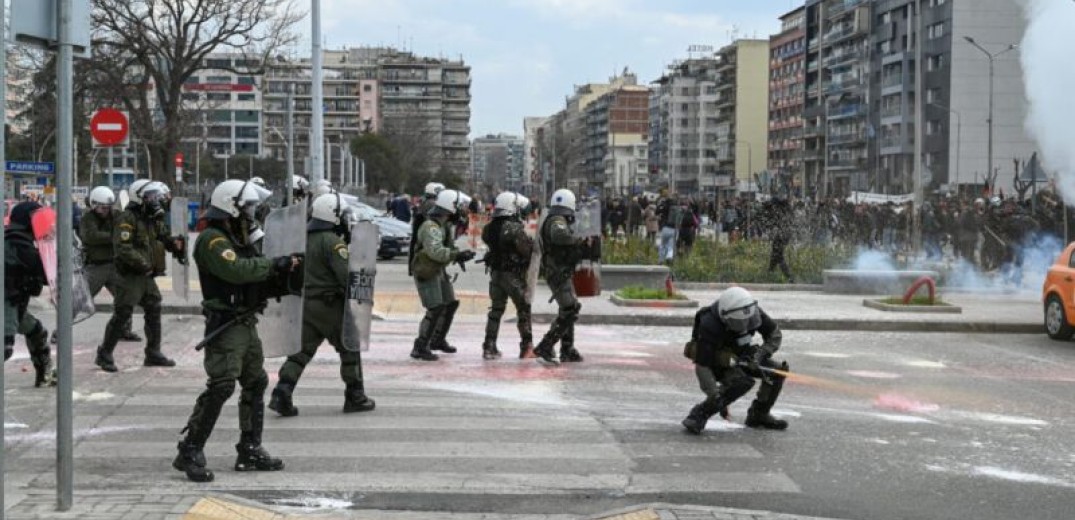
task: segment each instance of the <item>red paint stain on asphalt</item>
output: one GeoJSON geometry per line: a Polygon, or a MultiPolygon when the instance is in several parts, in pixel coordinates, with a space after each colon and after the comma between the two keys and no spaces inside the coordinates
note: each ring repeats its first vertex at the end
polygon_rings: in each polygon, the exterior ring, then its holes
{"type": "Polygon", "coordinates": [[[934,412],[940,409],[940,405],[919,401],[910,397],[895,393],[886,393],[878,396],[874,401],[874,407],[908,413],[917,413],[934,412]]]}

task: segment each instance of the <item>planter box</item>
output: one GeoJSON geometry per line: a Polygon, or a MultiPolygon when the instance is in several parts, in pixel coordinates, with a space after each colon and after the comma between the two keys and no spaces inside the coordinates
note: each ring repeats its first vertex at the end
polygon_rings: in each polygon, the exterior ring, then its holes
{"type": "Polygon", "coordinates": [[[601,291],[615,291],[628,286],[639,286],[650,289],[663,289],[670,272],[668,266],[656,265],[601,265],[601,291]]]}
{"type": "Polygon", "coordinates": [[[885,303],[879,300],[864,299],[863,304],[866,307],[888,312],[923,313],[962,313],[961,307],[948,304],[935,305],[931,306],[927,305],[897,305],[885,303]]]}
{"type": "Polygon", "coordinates": [[[627,307],[664,308],[695,308],[699,306],[698,301],[687,299],[652,300],[640,299],[628,299],[622,298],[613,293],[610,298],[615,305],[627,307]]]}
{"type": "Polygon", "coordinates": [[[915,281],[923,276],[931,276],[935,281],[939,279],[939,273],[935,271],[866,271],[844,270],[824,270],[823,275],[823,284],[822,289],[823,293],[840,294],[889,295],[896,294],[902,294],[915,281]]]}

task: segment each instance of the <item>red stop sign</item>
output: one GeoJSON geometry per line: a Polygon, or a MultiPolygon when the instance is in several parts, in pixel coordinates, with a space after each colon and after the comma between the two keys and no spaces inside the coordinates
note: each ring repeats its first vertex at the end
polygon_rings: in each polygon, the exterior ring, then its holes
{"type": "Polygon", "coordinates": [[[91,135],[96,145],[108,147],[120,145],[125,143],[127,139],[129,131],[129,123],[126,113],[110,108],[104,108],[97,111],[91,119],[90,124],[91,135]]]}

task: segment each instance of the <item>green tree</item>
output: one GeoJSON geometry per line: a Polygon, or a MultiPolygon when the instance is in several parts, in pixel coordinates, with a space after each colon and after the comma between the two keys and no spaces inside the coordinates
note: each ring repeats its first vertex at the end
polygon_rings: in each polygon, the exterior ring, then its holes
{"type": "Polygon", "coordinates": [[[369,193],[375,193],[382,190],[394,192],[407,191],[409,173],[402,168],[399,153],[395,146],[387,139],[378,133],[366,133],[353,139],[350,146],[352,155],[364,161],[366,178],[369,193]]]}

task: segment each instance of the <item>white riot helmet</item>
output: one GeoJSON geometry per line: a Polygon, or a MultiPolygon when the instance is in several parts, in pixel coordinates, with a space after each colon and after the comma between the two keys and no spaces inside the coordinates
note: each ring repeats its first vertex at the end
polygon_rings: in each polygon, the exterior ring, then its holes
{"type": "Polygon", "coordinates": [[[494,203],[494,208],[493,217],[510,216],[515,216],[520,208],[518,202],[519,196],[512,192],[502,192],[496,196],[494,203]]]}
{"type": "Polygon", "coordinates": [[[311,208],[311,218],[316,219],[330,223],[334,225],[339,225],[342,219],[348,219],[347,213],[349,212],[342,199],[339,194],[333,193],[319,195],[314,201],[311,208]]]}
{"type": "Polygon", "coordinates": [[[435,203],[435,207],[445,211],[449,214],[457,214],[467,206],[471,198],[455,190],[444,190],[438,192],[435,203]]]}
{"type": "Polygon", "coordinates": [[[559,189],[552,194],[549,205],[551,207],[560,207],[575,211],[576,207],[576,198],[573,192],[567,189],[559,189]]]}
{"type": "Polygon", "coordinates": [[[258,176],[253,176],[255,177],[250,178],[250,182],[258,186],[263,188],[267,188],[267,185],[265,181],[262,177],[258,176]]]}
{"type": "Polygon", "coordinates": [[[520,194],[515,194],[517,195],[516,202],[515,200],[517,210],[521,212],[527,210],[531,205],[530,199],[520,194]]]}
{"type": "Polygon", "coordinates": [[[93,209],[105,206],[110,207],[114,205],[116,200],[115,195],[111,189],[105,186],[99,186],[91,190],[88,199],[88,204],[92,210],[93,209]]]}
{"type": "Polygon", "coordinates": [[[222,182],[215,188],[212,194],[210,204],[212,208],[223,212],[229,216],[235,218],[245,215],[251,221],[255,221],[255,212],[262,199],[259,190],[256,185],[252,184],[248,181],[234,179],[222,182]]]}
{"type": "Polygon", "coordinates": [[[446,188],[443,184],[435,182],[430,182],[425,185],[424,192],[425,196],[429,197],[433,197],[437,195],[446,188]]]}
{"type": "Polygon", "coordinates": [[[311,190],[310,190],[314,197],[318,197],[322,195],[333,193],[335,192],[331,185],[330,181],[324,179],[320,179],[322,180],[315,181],[311,190]]]}
{"type": "Polygon", "coordinates": [[[127,190],[128,192],[129,200],[131,204],[140,205],[142,204],[142,195],[146,187],[154,181],[147,179],[138,179],[131,183],[127,190]]]}
{"type": "Polygon", "coordinates": [[[299,175],[292,175],[290,181],[291,189],[298,191],[306,191],[309,187],[309,182],[303,177],[299,175]]]}
{"type": "Polygon", "coordinates": [[[746,288],[733,287],[724,291],[717,300],[717,310],[721,321],[726,325],[729,330],[738,334],[745,334],[755,330],[761,326],[761,316],[757,302],[746,288]]]}

